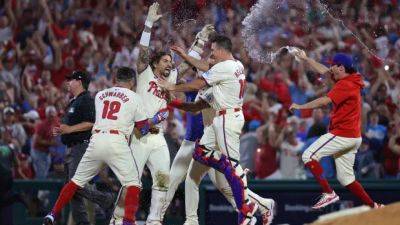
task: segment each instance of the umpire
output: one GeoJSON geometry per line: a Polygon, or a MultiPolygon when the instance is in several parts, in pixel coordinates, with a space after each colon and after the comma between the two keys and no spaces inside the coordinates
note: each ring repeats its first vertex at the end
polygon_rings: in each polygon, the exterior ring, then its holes
{"type": "MultiPolygon", "coordinates": [[[[95,119],[95,108],[94,99],[92,98],[87,90],[90,82],[90,78],[86,72],[80,71],[75,71],[67,77],[66,76],[68,88],[73,96],[65,111],[65,114],[59,127],[54,128],[53,133],[55,135],[61,135],[61,142],[67,146],[67,151],[65,161],[66,174],[67,174],[66,180],[70,180],[75,173],[78,165],[88,146],[89,141],[91,137],[91,132],[95,119]]],[[[95,203],[96,203],[104,209],[109,209],[113,207],[114,200],[114,196],[112,193],[102,192],[98,191],[94,186],[89,184],[77,192],[71,202],[72,210],[72,215],[76,225],[90,225],[88,217],[83,199],[83,197],[95,203]]]]}

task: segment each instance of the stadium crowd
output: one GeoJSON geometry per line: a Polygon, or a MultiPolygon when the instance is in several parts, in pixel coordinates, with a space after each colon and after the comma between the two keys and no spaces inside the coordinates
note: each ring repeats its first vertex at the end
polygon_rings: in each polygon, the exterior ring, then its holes
{"type": "MultiPolygon", "coordinates": [[[[63,178],[65,146],[51,134],[52,127],[57,126],[70,97],[65,84],[65,76],[76,70],[86,70],[92,75],[92,81],[88,90],[93,94],[109,86],[117,67],[124,66],[135,67],[138,56],[138,43],[145,19],[145,13],[151,1],[143,0],[99,0],[95,1],[49,0],[2,0],[0,11],[0,125],[1,132],[0,149],[0,165],[7,170],[12,170],[15,179],[29,179],[63,178]]],[[[226,34],[233,39],[235,56],[244,63],[248,80],[243,109],[247,121],[241,139],[242,164],[251,171],[250,176],[256,179],[304,179],[311,178],[301,161],[301,153],[319,136],[327,132],[329,121],[329,108],[297,112],[293,115],[287,110],[292,102],[302,104],[325,94],[329,87],[323,84],[326,79],[310,71],[307,66],[288,55],[283,55],[271,64],[260,63],[248,57],[241,36],[241,22],[255,1],[247,0],[196,0],[178,1],[166,0],[161,3],[163,18],[154,28],[150,46],[155,50],[168,50],[169,45],[176,44],[188,48],[196,33],[207,23],[214,24],[218,32],[226,34]]],[[[333,15],[339,18],[356,36],[318,8],[314,0],[304,12],[286,7],[288,17],[278,27],[260,31],[260,46],[276,50],[284,45],[297,46],[305,50],[314,59],[328,65],[332,55],[337,52],[344,52],[352,56],[356,67],[363,76],[365,87],[363,94],[363,143],[356,157],[356,173],[359,178],[375,178],[396,179],[399,172],[400,136],[400,12],[399,1],[393,0],[324,0],[333,15]]],[[[166,136],[172,156],[177,151],[185,132],[185,122],[183,113],[176,110],[166,124],[167,128],[166,136]]],[[[322,160],[326,178],[333,178],[336,173],[332,158],[322,160]]]]}

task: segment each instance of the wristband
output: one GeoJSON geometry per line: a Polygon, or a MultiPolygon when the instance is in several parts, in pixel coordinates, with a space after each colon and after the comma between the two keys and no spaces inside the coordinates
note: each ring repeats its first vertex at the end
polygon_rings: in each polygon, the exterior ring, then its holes
{"type": "Polygon", "coordinates": [[[140,41],[140,45],[148,47],[150,43],[150,39],[151,33],[150,33],[143,31],[140,41]]]}
{"type": "Polygon", "coordinates": [[[182,101],[178,99],[175,99],[171,101],[172,102],[167,105],[173,107],[175,108],[179,108],[178,107],[182,106],[183,102],[182,101]]]}
{"type": "Polygon", "coordinates": [[[150,27],[148,28],[152,28],[153,24],[154,23],[148,20],[145,21],[145,26],[150,27]]]}
{"type": "Polygon", "coordinates": [[[194,45],[192,49],[190,49],[188,55],[191,56],[196,59],[201,59],[201,55],[200,57],[201,51],[200,53],[193,48],[195,47],[194,45]]]}
{"type": "Polygon", "coordinates": [[[150,126],[149,125],[147,118],[146,120],[140,121],[135,122],[135,127],[139,130],[142,135],[146,135],[149,131],[150,126]]]}

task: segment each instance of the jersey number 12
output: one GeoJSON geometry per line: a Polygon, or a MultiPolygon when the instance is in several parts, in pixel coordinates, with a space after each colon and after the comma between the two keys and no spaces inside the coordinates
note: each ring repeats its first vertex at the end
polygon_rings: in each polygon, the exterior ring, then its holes
{"type": "Polygon", "coordinates": [[[107,100],[103,102],[104,104],[102,116],[103,119],[107,118],[108,119],[112,120],[116,120],[119,118],[114,114],[118,113],[121,107],[121,103],[117,101],[113,101],[111,102],[107,100]]]}

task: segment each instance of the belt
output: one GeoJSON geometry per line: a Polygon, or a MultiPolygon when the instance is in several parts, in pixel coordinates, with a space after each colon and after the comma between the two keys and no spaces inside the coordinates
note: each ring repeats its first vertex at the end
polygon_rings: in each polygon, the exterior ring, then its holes
{"type": "Polygon", "coordinates": [[[219,116],[231,113],[238,112],[242,110],[241,108],[234,108],[232,109],[224,109],[216,112],[218,116],[219,116]]]}
{"type": "MultiPolygon", "coordinates": [[[[94,132],[97,133],[104,133],[115,134],[117,135],[122,134],[123,136],[123,133],[117,130],[112,129],[110,130],[101,130],[95,129],[94,132]]],[[[130,139],[124,135],[125,137],[126,140],[130,139]]]]}
{"type": "Polygon", "coordinates": [[[83,141],[72,142],[65,145],[69,148],[80,144],[87,144],[91,141],[89,140],[81,140],[83,141]]]}

